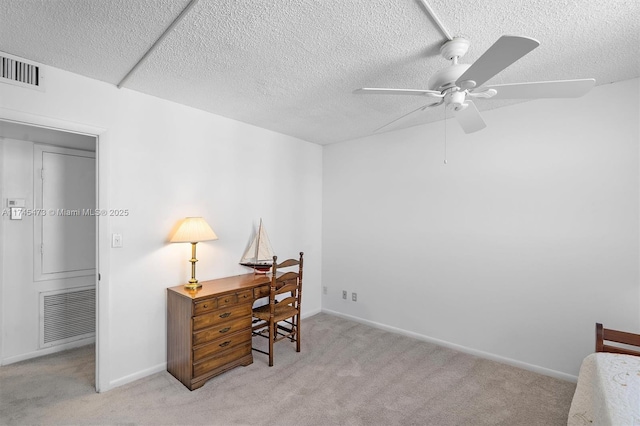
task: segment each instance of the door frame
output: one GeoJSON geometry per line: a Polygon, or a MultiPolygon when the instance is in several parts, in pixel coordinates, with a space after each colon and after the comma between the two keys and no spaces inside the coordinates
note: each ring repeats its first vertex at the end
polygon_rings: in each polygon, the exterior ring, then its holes
{"type": "MultiPolygon", "coordinates": [[[[99,215],[96,224],[96,275],[95,279],[96,289],[96,332],[95,371],[95,388],[97,392],[104,392],[111,388],[109,378],[109,341],[109,296],[110,264],[109,225],[108,216],[99,215]]],[[[108,133],[106,129],[90,125],[22,112],[5,108],[0,108],[0,120],[18,123],[29,126],[82,134],[95,138],[96,144],[96,209],[108,209],[108,192],[109,172],[108,164],[109,152],[108,133]]],[[[0,273],[0,301],[2,298],[2,277],[0,273]]],[[[0,337],[0,354],[2,353],[3,343],[0,337]]],[[[5,326],[0,318],[0,330],[5,326]]]]}

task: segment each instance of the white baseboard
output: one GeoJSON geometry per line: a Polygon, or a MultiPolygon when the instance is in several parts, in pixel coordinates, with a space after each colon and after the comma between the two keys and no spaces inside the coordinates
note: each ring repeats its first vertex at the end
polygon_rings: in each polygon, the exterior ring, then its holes
{"type": "Polygon", "coordinates": [[[520,368],[548,376],[576,383],[577,381],[577,376],[535,365],[513,359],[452,343],[413,332],[394,327],[327,309],[322,309],[322,312],[332,315],[347,319],[387,331],[403,335],[466,353],[482,358],[491,360],[520,368]]]}
{"type": "Polygon", "coordinates": [[[103,391],[107,391],[112,389],[135,381],[143,378],[150,375],[161,372],[166,370],[167,366],[166,362],[151,367],[111,381],[109,384],[109,388],[103,391]]]}
{"type": "Polygon", "coordinates": [[[304,311],[301,316],[301,319],[309,318],[322,312],[323,311],[319,308],[316,309],[311,311],[304,311]]]}
{"type": "Polygon", "coordinates": [[[7,365],[26,360],[67,350],[95,343],[95,337],[79,340],[63,344],[47,348],[40,349],[35,351],[6,358],[1,361],[0,365],[7,365]]]}

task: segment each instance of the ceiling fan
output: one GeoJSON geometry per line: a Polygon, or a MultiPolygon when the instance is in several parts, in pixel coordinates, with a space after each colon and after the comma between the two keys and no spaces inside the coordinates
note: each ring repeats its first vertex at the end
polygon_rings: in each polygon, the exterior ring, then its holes
{"type": "Polygon", "coordinates": [[[435,73],[428,81],[428,89],[360,88],[353,93],[370,94],[415,95],[429,98],[430,102],[376,129],[376,132],[416,112],[444,104],[446,108],[450,109],[465,133],[472,133],[487,127],[472,99],[518,99],[563,98],[579,97],[587,93],[595,84],[595,79],[560,80],[483,86],[485,82],[539,46],[539,42],[533,38],[517,36],[502,36],[482,55],[472,64],[462,64],[457,61],[466,54],[470,44],[468,40],[460,37],[451,37],[426,1],[420,0],[431,17],[448,39],[440,49],[441,56],[452,62],[451,65],[435,73]]]}

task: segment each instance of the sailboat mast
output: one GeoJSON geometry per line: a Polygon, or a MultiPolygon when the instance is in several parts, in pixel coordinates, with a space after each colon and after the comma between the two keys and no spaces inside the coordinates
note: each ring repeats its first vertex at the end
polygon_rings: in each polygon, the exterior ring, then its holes
{"type": "Polygon", "coordinates": [[[255,255],[255,259],[254,257],[256,264],[258,261],[258,256],[259,252],[260,240],[262,225],[262,219],[261,217],[259,226],[258,235],[256,240],[255,255]]]}

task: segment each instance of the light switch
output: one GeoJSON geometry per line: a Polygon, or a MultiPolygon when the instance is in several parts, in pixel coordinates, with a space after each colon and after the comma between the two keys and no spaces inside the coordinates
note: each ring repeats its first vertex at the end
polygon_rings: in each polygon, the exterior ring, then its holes
{"type": "Polygon", "coordinates": [[[114,233],[113,235],[112,233],[112,248],[121,248],[123,247],[123,243],[122,236],[123,235],[114,233]]]}

